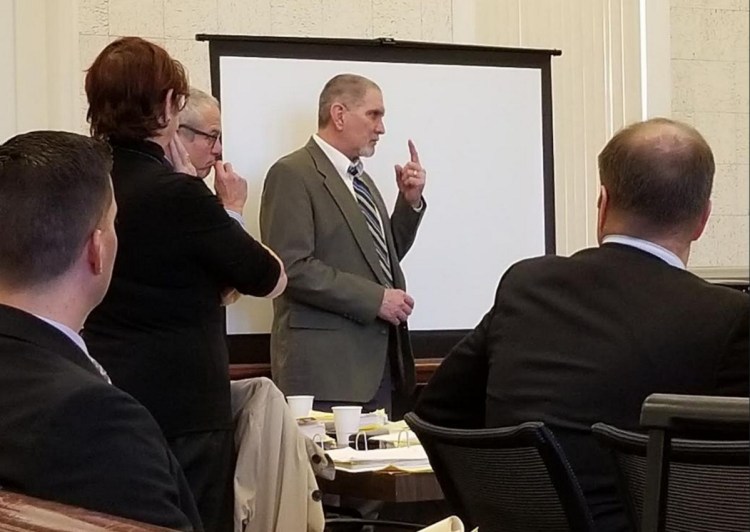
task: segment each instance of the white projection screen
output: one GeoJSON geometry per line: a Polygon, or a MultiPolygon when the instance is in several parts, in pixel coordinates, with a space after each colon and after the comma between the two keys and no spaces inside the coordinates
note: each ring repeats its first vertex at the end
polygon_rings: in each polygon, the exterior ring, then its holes
{"type": "MultiPolygon", "coordinates": [[[[222,104],[224,159],[249,181],[249,197],[244,213],[248,232],[259,238],[258,214],[264,178],[269,167],[280,157],[304,145],[316,130],[318,97],[325,82],[336,74],[348,72],[367,76],[380,86],[384,94],[386,134],[381,138],[374,156],[363,161],[391,210],[398,194],[393,166],[408,161],[407,139],[414,140],[428,174],[425,194],[427,209],[415,242],[402,264],[410,293],[417,303],[408,325],[416,336],[436,336],[452,331],[458,333],[475,326],[491,305],[499,278],[518,259],[554,252],[554,218],[550,62],[556,51],[397,42],[389,39],[357,40],[252,37],[199,35],[197,39],[209,41],[213,92],[222,104]]],[[[268,300],[245,297],[227,309],[227,333],[231,335],[268,335],[273,308],[268,300]]]]}

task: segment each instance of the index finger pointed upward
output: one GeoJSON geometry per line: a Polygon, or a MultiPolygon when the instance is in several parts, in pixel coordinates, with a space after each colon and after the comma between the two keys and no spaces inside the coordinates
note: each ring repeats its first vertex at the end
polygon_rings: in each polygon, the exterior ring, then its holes
{"type": "Polygon", "coordinates": [[[415,145],[411,139],[409,139],[408,142],[408,147],[409,149],[411,162],[413,162],[419,164],[419,155],[415,145]]]}

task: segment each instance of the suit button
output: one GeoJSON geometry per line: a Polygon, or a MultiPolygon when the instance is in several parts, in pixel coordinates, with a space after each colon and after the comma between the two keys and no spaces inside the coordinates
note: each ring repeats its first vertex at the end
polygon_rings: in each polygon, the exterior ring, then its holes
{"type": "Polygon", "coordinates": [[[388,333],[388,329],[386,328],[382,328],[384,329],[380,329],[382,330],[380,331],[382,335],[387,335],[388,333]]]}
{"type": "Polygon", "coordinates": [[[319,464],[322,460],[321,456],[317,454],[313,454],[311,458],[312,462],[315,464],[319,464]]]}
{"type": "Polygon", "coordinates": [[[320,502],[322,499],[322,492],[319,490],[315,490],[311,493],[311,497],[314,502],[320,502]]]}

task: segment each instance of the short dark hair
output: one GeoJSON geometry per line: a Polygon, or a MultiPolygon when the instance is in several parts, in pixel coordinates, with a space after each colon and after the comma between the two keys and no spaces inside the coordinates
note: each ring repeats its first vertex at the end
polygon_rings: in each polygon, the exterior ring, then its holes
{"type": "Polygon", "coordinates": [[[89,105],[87,116],[93,136],[104,139],[138,140],[147,138],[167,125],[163,120],[163,105],[169,90],[173,91],[175,102],[188,97],[189,85],[183,66],[158,45],[137,37],[123,37],[111,43],[102,50],[88,70],[85,81],[85,88],[89,105]]]}
{"type": "Polygon", "coordinates": [[[112,200],[110,172],[112,167],[111,149],[104,143],[86,136],[60,131],[35,131],[15,136],[0,146],[0,226],[2,233],[0,240],[0,283],[17,288],[35,286],[54,279],[67,271],[80,253],[87,238],[105,214],[112,200]]]}
{"type": "Polygon", "coordinates": [[[374,82],[362,76],[354,74],[339,74],[330,79],[325,85],[321,92],[319,99],[318,120],[318,127],[324,127],[329,123],[331,106],[337,101],[344,101],[348,104],[355,105],[362,101],[368,89],[380,90],[379,86],[374,82]]]}
{"type": "Polygon", "coordinates": [[[656,118],[633,124],[619,131],[607,144],[599,155],[598,160],[601,183],[607,190],[610,207],[634,217],[646,231],[660,231],[678,228],[698,218],[704,211],[710,198],[715,168],[714,158],[711,149],[699,132],[689,125],[665,118],[656,118]]]}

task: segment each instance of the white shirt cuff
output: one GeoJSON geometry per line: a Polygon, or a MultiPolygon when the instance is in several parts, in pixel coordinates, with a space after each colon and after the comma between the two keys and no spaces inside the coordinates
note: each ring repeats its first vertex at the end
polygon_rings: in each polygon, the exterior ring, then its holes
{"type": "Polygon", "coordinates": [[[245,225],[243,217],[238,213],[234,211],[227,209],[225,209],[226,213],[244,228],[245,228],[245,225]]]}

